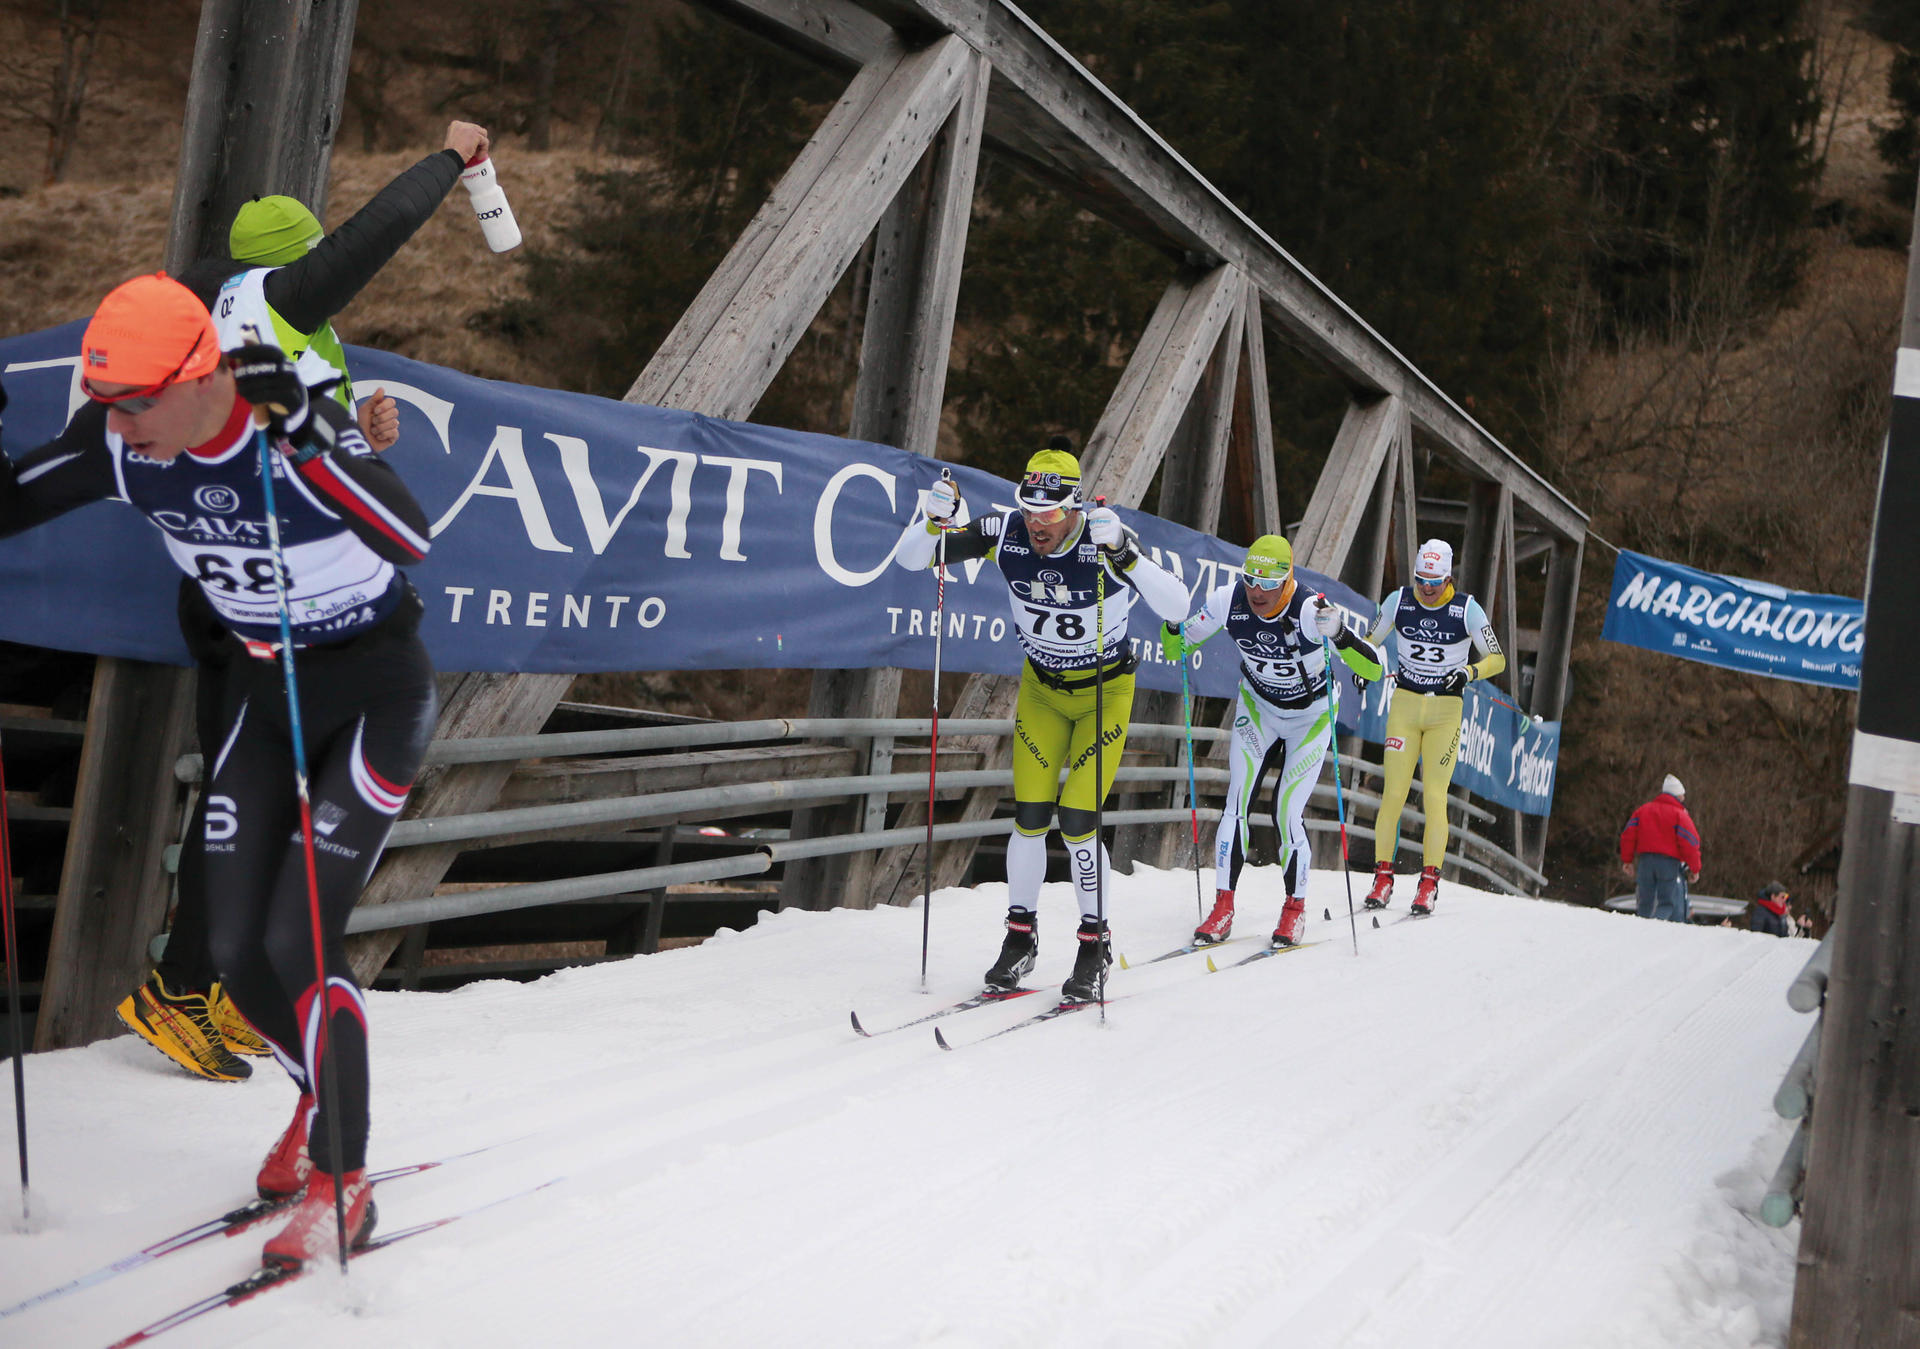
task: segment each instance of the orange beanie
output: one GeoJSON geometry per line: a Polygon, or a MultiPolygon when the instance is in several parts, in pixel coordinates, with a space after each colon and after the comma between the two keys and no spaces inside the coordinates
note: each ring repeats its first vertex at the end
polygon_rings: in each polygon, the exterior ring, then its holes
{"type": "Polygon", "coordinates": [[[97,308],[82,338],[83,375],[91,381],[145,388],[169,379],[190,380],[211,372],[220,360],[220,345],[208,309],[189,289],[163,272],[133,278],[110,291],[97,308]]]}

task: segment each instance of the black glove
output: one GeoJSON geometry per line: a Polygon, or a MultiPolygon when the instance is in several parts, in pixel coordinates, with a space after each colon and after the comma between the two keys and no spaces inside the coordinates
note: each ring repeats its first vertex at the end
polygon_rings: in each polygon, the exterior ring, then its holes
{"type": "Polygon", "coordinates": [[[1444,695],[1461,696],[1471,681],[1467,668],[1462,667],[1450,671],[1444,678],[1441,691],[1444,695]]]}
{"type": "Polygon", "coordinates": [[[270,434],[296,447],[307,444],[310,420],[308,394],[293,362],[277,347],[261,344],[242,345],[227,355],[240,397],[259,410],[267,411],[270,434]]]}

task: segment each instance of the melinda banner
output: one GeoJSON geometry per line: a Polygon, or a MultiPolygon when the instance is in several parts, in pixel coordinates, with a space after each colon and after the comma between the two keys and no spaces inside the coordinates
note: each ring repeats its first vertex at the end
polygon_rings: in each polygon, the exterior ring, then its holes
{"type": "Polygon", "coordinates": [[[1858,689],[1864,633],[1863,602],[1847,597],[1791,591],[1772,584],[1704,572],[1676,563],[1624,551],[1618,557],[1602,634],[1605,639],[1745,672],[1845,689],[1858,689]]]}
{"type": "MultiPolygon", "coordinates": [[[[369,349],[349,348],[357,389],[383,388],[401,404],[401,439],[387,454],[432,521],[433,550],[410,574],[427,607],[421,634],[440,669],[514,672],[931,666],[935,578],[893,564],[899,534],[943,465],[890,447],[483,379],[369,349]]],[[[124,657],[185,664],[188,657],[173,620],[179,575],[150,525],[121,503],[98,503],[0,544],[0,639],[124,657]]],[[[10,397],[0,447],[15,457],[55,435],[79,406],[78,323],[0,342],[0,373],[10,397]]],[[[1015,674],[1021,665],[1008,592],[996,569],[979,560],[949,568],[942,663],[949,670],[1015,674]]],[[[1243,549],[1137,511],[1120,510],[1149,553],[1197,592],[1236,577],[1243,549]]],[[[1131,623],[1143,687],[1178,691],[1180,670],[1160,660],[1156,617],[1140,604],[1131,623]]],[[[1198,652],[1193,683],[1200,694],[1229,697],[1238,678],[1233,650],[1221,640],[1198,652]]],[[[972,514],[1013,506],[1012,485],[974,469],[949,464],[972,514]]],[[[1463,785],[1503,803],[1545,814],[1551,790],[1514,791],[1502,770],[1463,785]]],[[[1302,581],[1370,618],[1373,604],[1339,583],[1303,570],[1302,581]]],[[[1511,735],[1489,752],[1495,761],[1511,747],[1511,735]]]]}

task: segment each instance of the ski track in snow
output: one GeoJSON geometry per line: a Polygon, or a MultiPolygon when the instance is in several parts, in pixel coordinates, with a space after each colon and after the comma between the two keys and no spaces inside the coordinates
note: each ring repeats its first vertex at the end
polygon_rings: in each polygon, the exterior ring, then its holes
{"type": "MultiPolygon", "coordinates": [[[[397,1248],[197,1321],[161,1343],[232,1345],[448,1344],[1290,1346],[1300,1349],[1751,1349],[1783,1340],[1798,1223],[1774,1233],[1753,1216],[1789,1132],[1769,1100],[1810,1022],[1786,1009],[1784,992],[1811,945],[1445,888],[1435,919],[1361,927],[1355,958],[1338,874],[1314,877],[1308,950],[1210,975],[1202,955],[1111,973],[1112,1006],[982,1042],[1047,1005],[1046,993],[866,1040],[852,1034],[846,1010],[883,1029],[973,992],[998,942],[1003,885],[936,895],[928,994],[920,996],[918,909],[781,914],[693,949],[446,994],[372,994],[376,1168],[496,1146],[376,1191],[384,1231],[565,1178],[397,1248]]],[[[197,1083],[128,1038],[28,1060],[38,1232],[0,1231],[0,1306],[11,1305],[241,1201],[294,1093],[269,1061],[242,1087],[197,1083]]],[[[100,1345],[246,1273],[272,1222],[0,1322],[0,1346],[100,1345]]],[[[1189,873],[1146,870],[1115,880],[1116,941],[1144,961],[1190,934],[1189,873]]],[[[1057,987],[1072,960],[1073,897],[1062,884],[1043,894],[1038,987],[1057,987]]],[[[1282,898],[1272,870],[1249,869],[1241,890],[1240,929],[1264,937],[1282,898]]]]}

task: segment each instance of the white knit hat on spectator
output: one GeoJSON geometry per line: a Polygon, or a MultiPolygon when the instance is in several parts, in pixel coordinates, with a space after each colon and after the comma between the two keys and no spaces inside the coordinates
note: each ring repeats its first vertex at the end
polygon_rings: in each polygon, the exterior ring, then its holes
{"type": "Polygon", "coordinates": [[[1686,793],[1683,783],[1675,775],[1669,774],[1664,777],[1661,789],[1663,793],[1672,795],[1677,798],[1684,799],[1686,793]]]}
{"type": "Polygon", "coordinates": [[[1439,539],[1430,539],[1420,546],[1414,570],[1414,577],[1431,581],[1445,579],[1452,573],[1453,555],[1449,544],[1439,539]]]}

